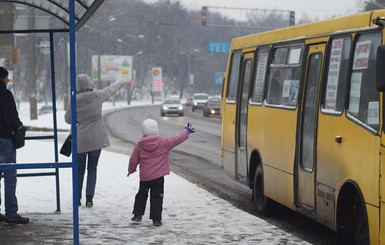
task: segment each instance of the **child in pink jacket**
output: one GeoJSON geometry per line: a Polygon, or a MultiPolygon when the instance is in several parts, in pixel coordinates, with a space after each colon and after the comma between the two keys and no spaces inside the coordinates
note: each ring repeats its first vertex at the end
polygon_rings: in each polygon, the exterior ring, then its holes
{"type": "Polygon", "coordinates": [[[189,134],[196,132],[189,122],[182,132],[172,137],[163,137],[159,136],[158,123],[152,119],[145,119],[141,126],[143,136],[135,147],[129,159],[128,176],[136,171],[139,164],[140,179],[139,190],[135,197],[134,209],[133,212],[134,216],[131,220],[135,222],[140,222],[144,214],[149,190],[150,190],[150,217],[153,221],[153,226],[158,226],[162,225],[162,217],[164,185],[164,176],[170,174],[169,153],[173,148],[186,140],[189,134]]]}

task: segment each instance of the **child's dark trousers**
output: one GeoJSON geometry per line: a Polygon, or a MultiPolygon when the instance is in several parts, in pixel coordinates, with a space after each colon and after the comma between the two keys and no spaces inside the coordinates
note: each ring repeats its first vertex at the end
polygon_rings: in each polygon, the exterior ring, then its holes
{"type": "Polygon", "coordinates": [[[135,201],[133,213],[135,215],[144,215],[149,191],[150,189],[150,219],[162,221],[162,217],[164,186],[164,176],[156,179],[148,181],[140,181],[139,186],[139,190],[135,197],[135,201]]]}

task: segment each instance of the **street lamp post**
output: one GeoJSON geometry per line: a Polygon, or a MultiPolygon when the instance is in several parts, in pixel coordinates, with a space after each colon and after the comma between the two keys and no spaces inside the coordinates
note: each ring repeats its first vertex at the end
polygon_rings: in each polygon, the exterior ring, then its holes
{"type": "Polygon", "coordinates": [[[136,70],[134,68],[135,61],[135,57],[139,56],[139,55],[143,54],[143,51],[141,50],[136,53],[137,54],[132,55],[132,62],[133,70],[132,68],[133,73],[132,75],[132,79],[131,83],[128,84],[127,89],[127,104],[130,105],[132,97],[132,93],[133,91],[131,87],[132,87],[132,82],[136,81],[136,70]]]}
{"type": "MultiPolygon", "coordinates": [[[[181,54],[186,56],[187,58],[187,77],[186,82],[187,80],[187,85],[188,87],[190,83],[191,71],[191,56],[195,53],[199,51],[199,49],[192,49],[190,52],[186,53],[181,53],[181,54]]],[[[185,86],[185,82],[182,82],[181,87],[180,94],[180,98],[184,97],[183,96],[185,86]]]]}
{"type": "MultiPolygon", "coordinates": [[[[136,78],[136,73],[132,66],[132,80],[127,86],[127,92],[126,90],[127,95],[127,104],[130,105],[132,97],[132,83],[136,78]]],[[[132,55],[132,65],[133,67],[134,65],[135,57],[139,55],[143,54],[143,51],[141,50],[136,53],[137,54],[132,55]]],[[[117,41],[125,45],[130,48],[132,47],[132,45],[128,43],[123,41],[122,39],[118,38],[117,41]]],[[[144,37],[143,35],[138,35],[138,39],[139,37],[140,39],[144,37]]]]}
{"type": "Polygon", "coordinates": [[[45,72],[46,78],[43,84],[43,95],[46,106],[48,102],[48,98],[49,78],[49,72],[47,67],[49,67],[49,63],[48,56],[50,53],[50,42],[48,41],[40,41],[40,42],[39,46],[36,47],[40,48],[40,50],[44,57],[45,61],[44,64],[45,62],[46,74],[45,72]]]}
{"type": "Polygon", "coordinates": [[[61,38],[56,46],[61,46],[63,51],[62,50],[64,56],[62,64],[62,92],[64,87],[65,91],[64,89],[63,103],[63,108],[67,108],[69,100],[69,77],[68,73],[69,65],[69,59],[68,54],[69,56],[68,45],[68,38],[66,35],[61,38]]]}
{"type": "MultiPolygon", "coordinates": [[[[29,94],[30,100],[30,118],[31,120],[35,120],[38,118],[37,109],[36,86],[36,66],[35,59],[36,61],[35,44],[35,37],[34,35],[30,35],[29,50],[30,54],[29,61],[29,73],[30,83],[29,90],[30,96],[29,94]]],[[[30,12],[29,14],[30,16],[28,24],[29,24],[29,29],[34,29],[35,27],[35,20],[34,16],[35,16],[34,8],[30,8],[30,12]]]]}
{"type": "MultiPolygon", "coordinates": [[[[102,35],[104,32],[101,33],[100,31],[88,25],[83,26],[91,31],[91,32],[96,34],[97,36],[97,73],[97,79],[98,79],[96,87],[98,88],[102,88],[101,73],[101,40],[102,35]]],[[[93,76],[92,78],[95,79],[96,77],[93,76]]]]}

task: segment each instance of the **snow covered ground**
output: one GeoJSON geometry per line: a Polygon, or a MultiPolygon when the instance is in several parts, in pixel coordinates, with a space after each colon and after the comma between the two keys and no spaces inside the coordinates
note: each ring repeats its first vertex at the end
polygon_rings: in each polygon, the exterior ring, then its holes
{"type": "MultiPolygon", "coordinates": [[[[236,208],[226,201],[219,198],[189,182],[174,173],[165,177],[165,191],[163,217],[163,225],[159,227],[154,227],[148,217],[149,202],[146,213],[141,223],[134,223],[130,222],[134,200],[138,187],[139,179],[137,173],[126,177],[129,154],[120,154],[109,152],[108,148],[102,151],[98,169],[98,177],[94,202],[94,207],[88,208],[83,205],[79,207],[79,216],[80,244],[234,244],[310,244],[305,241],[288,233],[265,221],[236,208]]],[[[7,241],[11,244],[72,244],[73,240],[72,211],[72,178],[71,169],[60,169],[60,183],[61,213],[55,213],[56,208],[55,189],[55,178],[51,176],[18,178],[17,194],[19,203],[19,213],[30,218],[31,222],[27,225],[7,226],[0,224],[0,236],[2,241],[7,241]]],[[[26,146],[17,151],[18,162],[48,162],[53,160],[53,146],[51,140],[31,140],[26,142],[26,146]]],[[[29,120],[28,105],[20,105],[19,114],[25,125],[42,127],[51,125],[52,115],[48,114],[39,116],[39,120],[29,120]]],[[[58,108],[58,129],[70,129],[63,121],[63,110],[58,108]]],[[[61,155],[59,161],[69,161],[70,159],[61,155]]],[[[61,132],[61,140],[66,136],[67,132],[61,132]]],[[[107,104],[105,109],[113,108],[107,104]]],[[[1,207],[2,213],[4,209],[4,202],[1,207]]]]}

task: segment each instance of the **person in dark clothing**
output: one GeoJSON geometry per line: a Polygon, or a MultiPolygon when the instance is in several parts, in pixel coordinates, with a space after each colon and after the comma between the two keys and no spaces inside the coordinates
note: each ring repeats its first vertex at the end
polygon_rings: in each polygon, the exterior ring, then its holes
{"type": "MultiPolygon", "coordinates": [[[[19,118],[13,95],[6,87],[6,86],[9,81],[8,75],[9,75],[8,71],[4,68],[0,66],[0,164],[16,163],[16,150],[13,144],[12,138],[19,127],[23,125],[19,118]]],[[[5,217],[0,213],[0,221],[4,221],[8,223],[26,224],[29,223],[29,218],[21,217],[18,213],[18,204],[16,196],[17,170],[0,170],[0,182],[3,173],[4,174],[5,206],[5,217]]]]}

